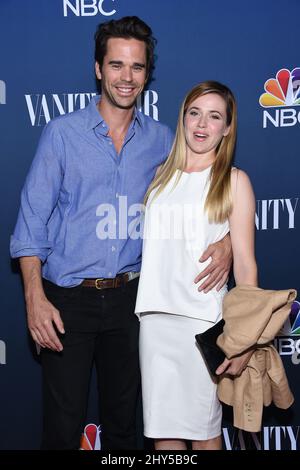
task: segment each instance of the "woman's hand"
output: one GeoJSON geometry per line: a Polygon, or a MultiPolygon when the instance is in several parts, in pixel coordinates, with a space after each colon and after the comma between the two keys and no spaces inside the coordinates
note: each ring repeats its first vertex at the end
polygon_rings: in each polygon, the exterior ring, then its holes
{"type": "Polygon", "coordinates": [[[241,374],[245,369],[254,351],[252,350],[243,354],[230,359],[225,358],[222,364],[218,367],[216,371],[216,375],[220,375],[224,373],[229,374],[233,376],[240,376],[241,374]]]}

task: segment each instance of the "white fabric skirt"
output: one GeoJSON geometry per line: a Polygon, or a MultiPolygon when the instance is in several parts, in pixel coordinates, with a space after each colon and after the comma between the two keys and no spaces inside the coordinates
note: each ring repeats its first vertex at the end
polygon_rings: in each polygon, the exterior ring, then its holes
{"type": "Polygon", "coordinates": [[[204,331],[213,325],[210,322],[178,315],[156,312],[148,312],[140,316],[140,362],[141,366],[144,424],[144,435],[151,438],[162,438],[196,440],[207,440],[221,435],[221,426],[222,412],[221,405],[217,397],[216,384],[207,369],[195,340],[195,335],[204,331]]]}

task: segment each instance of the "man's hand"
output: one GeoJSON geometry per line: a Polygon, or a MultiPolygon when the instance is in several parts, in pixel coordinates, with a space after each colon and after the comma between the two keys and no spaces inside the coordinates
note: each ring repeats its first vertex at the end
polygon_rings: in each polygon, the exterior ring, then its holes
{"type": "Polygon", "coordinates": [[[198,288],[199,291],[203,291],[206,293],[216,286],[218,291],[223,287],[227,280],[232,262],[232,254],[231,243],[229,233],[223,239],[218,242],[209,245],[199,260],[201,262],[205,262],[210,256],[212,259],[210,263],[194,280],[195,284],[199,283],[203,278],[208,277],[198,288]]]}
{"type": "Polygon", "coordinates": [[[38,297],[33,300],[27,301],[27,310],[28,326],[33,339],[39,345],[44,348],[46,347],[54,351],[62,351],[63,347],[57,335],[53,325],[53,322],[60,333],[64,334],[64,327],[58,310],[48,301],[46,297],[38,297]]]}
{"type": "Polygon", "coordinates": [[[20,263],[24,284],[25,297],[27,310],[28,327],[34,341],[43,348],[47,347],[55,351],[62,351],[63,347],[58,337],[54,328],[53,323],[55,324],[57,329],[60,333],[64,334],[64,327],[59,312],[47,299],[42,285],[41,268],[41,260],[36,256],[20,257],[20,263]]]}
{"type": "Polygon", "coordinates": [[[241,374],[245,369],[254,351],[252,350],[251,350],[239,356],[229,359],[225,358],[222,364],[218,367],[216,371],[216,375],[220,375],[224,373],[229,374],[233,376],[240,376],[241,374]]]}

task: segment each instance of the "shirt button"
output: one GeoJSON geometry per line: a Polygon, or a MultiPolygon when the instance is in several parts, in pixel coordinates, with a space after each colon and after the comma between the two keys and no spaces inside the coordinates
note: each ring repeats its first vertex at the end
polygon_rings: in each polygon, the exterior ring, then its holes
{"type": "Polygon", "coordinates": [[[109,141],[109,145],[112,145],[112,143],[113,142],[109,141]]]}
{"type": "Polygon", "coordinates": [[[112,246],[111,250],[113,253],[116,249],[114,246],[112,246]]]}
{"type": "Polygon", "coordinates": [[[108,277],[111,277],[112,276],[112,272],[109,272],[108,275],[108,277]]]}
{"type": "Polygon", "coordinates": [[[103,123],[102,126],[104,128],[107,126],[103,123]]]}
{"type": "Polygon", "coordinates": [[[117,199],[119,197],[119,193],[116,193],[115,197],[116,196],[117,199]]]}

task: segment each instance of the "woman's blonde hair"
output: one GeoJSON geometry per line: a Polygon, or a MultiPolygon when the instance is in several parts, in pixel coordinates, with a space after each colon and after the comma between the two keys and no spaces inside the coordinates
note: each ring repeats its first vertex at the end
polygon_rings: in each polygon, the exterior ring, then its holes
{"type": "Polygon", "coordinates": [[[178,168],[179,172],[175,184],[177,184],[186,166],[186,142],[184,126],[184,118],[187,110],[193,101],[199,97],[211,93],[215,93],[222,97],[226,104],[226,125],[230,127],[228,135],[224,136],[221,141],[216,150],[216,158],[212,166],[210,174],[210,185],[205,204],[205,210],[207,211],[210,222],[220,223],[224,222],[229,215],[232,209],[231,184],[231,169],[236,138],[237,116],[236,104],[235,99],[230,89],[221,83],[214,81],[205,81],[194,87],[187,95],[184,100],[180,110],[175,138],[169,155],[166,161],[159,169],[155,177],[147,191],[144,202],[146,203],[152,190],[158,188],[155,194],[154,198],[162,192],[173,176],[178,168]]]}

